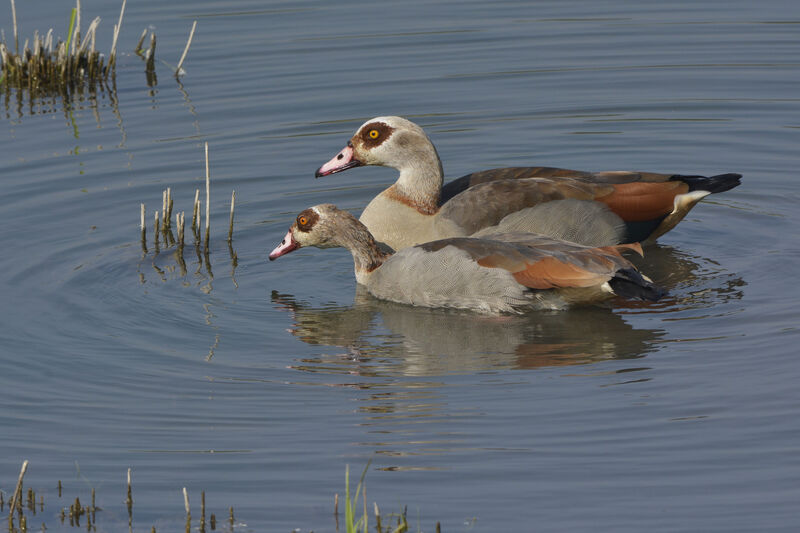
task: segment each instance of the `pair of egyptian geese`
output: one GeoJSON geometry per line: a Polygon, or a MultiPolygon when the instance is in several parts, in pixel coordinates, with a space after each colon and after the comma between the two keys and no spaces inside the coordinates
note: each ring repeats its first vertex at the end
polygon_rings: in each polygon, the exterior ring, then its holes
{"type": "Polygon", "coordinates": [[[376,117],[363,124],[340,152],[316,171],[317,178],[364,165],[390,166],[400,172],[397,182],[370,201],[359,219],[329,203],[302,210],[281,243],[269,255],[270,261],[301,247],[344,247],[353,254],[356,280],[377,298],[419,306],[460,308],[489,313],[522,312],[531,309],[559,309],[578,302],[590,302],[616,295],[655,301],[665,293],[644,276],[620,252],[627,249],[642,253],[640,242],[650,243],[671,229],[705,196],[739,186],[741,174],[729,173],[710,177],[642,172],[589,172],[543,167],[500,168],[468,174],[443,186],[443,170],[437,151],[421,127],[399,116],[376,117]]]}

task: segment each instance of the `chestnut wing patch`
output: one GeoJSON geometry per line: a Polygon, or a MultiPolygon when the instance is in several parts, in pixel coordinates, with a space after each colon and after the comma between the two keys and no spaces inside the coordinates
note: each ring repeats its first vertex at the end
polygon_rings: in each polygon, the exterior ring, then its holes
{"type": "MultiPolygon", "coordinates": [[[[572,287],[588,287],[598,285],[608,280],[610,276],[587,270],[578,265],[561,261],[553,257],[544,257],[534,262],[522,264],[520,270],[512,271],[512,275],[517,282],[527,287],[535,289],[546,289],[572,287]]],[[[489,256],[478,261],[481,266],[492,267],[498,267],[497,258],[493,256],[489,256]]]]}
{"type": "Polygon", "coordinates": [[[468,238],[451,238],[424,244],[419,246],[427,251],[435,251],[446,246],[454,246],[466,252],[478,265],[488,268],[500,268],[510,272],[517,282],[532,289],[546,289],[576,287],[589,287],[599,285],[611,279],[618,270],[634,266],[620,255],[620,250],[628,249],[641,253],[641,247],[637,244],[593,248],[528,234],[499,234],[486,239],[468,238]]]}
{"type": "Polygon", "coordinates": [[[665,182],[638,182],[615,184],[611,193],[596,197],[597,201],[604,203],[615,213],[627,222],[645,221],[658,219],[667,215],[673,211],[675,197],[688,192],[689,188],[685,183],[678,181],[669,181],[665,182]]]}

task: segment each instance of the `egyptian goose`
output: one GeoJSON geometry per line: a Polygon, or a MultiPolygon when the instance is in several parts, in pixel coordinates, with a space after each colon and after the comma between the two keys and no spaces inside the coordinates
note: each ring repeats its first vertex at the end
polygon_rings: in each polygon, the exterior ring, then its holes
{"type": "Polygon", "coordinates": [[[478,238],[448,238],[405,248],[395,253],[381,248],[366,227],[352,215],[331,204],[322,204],[302,211],[282,241],[268,256],[273,260],[301,247],[314,246],[321,248],[344,247],[353,255],[356,279],[376,298],[425,307],[450,307],[490,313],[522,312],[527,309],[559,309],[573,303],[596,301],[616,295],[656,301],[664,292],[644,278],[619,252],[627,248],[642,253],[640,244],[625,244],[595,248],[528,233],[507,233],[478,238]]]}
{"type": "Polygon", "coordinates": [[[442,238],[472,235],[483,228],[492,227],[491,232],[509,230],[507,215],[515,214],[514,231],[530,231],[595,246],[620,243],[651,242],[674,227],[699,200],[711,193],[722,192],[740,185],[741,174],[730,173],[710,177],[623,171],[594,173],[546,167],[518,167],[493,169],[466,175],[443,186],[443,170],[437,151],[421,127],[401,117],[388,116],[373,118],[361,126],[342,151],[316,171],[316,178],[363,165],[391,166],[400,172],[397,182],[374,198],[364,210],[360,218],[378,240],[395,249],[442,238]],[[557,202],[545,210],[541,207],[551,202],[557,202]]]}

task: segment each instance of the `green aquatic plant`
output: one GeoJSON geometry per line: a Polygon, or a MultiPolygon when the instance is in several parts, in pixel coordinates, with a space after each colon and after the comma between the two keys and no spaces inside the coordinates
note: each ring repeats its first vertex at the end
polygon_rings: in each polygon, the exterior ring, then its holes
{"type": "MultiPolygon", "coordinates": [[[[346,533],[369,533],[369,522],[366,499],[366,488],[364,480],[370,464],[371,459],[365,467],[360,477],[354,497],[351,498],[349,475],[349,465],[346,466],[345,477],[345,529],[346,533]],[[363,515],[356,520],[358,499],[360,494],[362,495],[363,505],[363,515]]],[[[408,524],[404,513],[397,515],[398,520],[397,525],[394,529],[389,528],[384,530],[381,522],[380,513],[377,504],[374,505],[376,524],[375,530],[379,533],[404,533],[408,531],[408,524]]],[[[437,522],[437,532],[441,530],[437,522]]]]}
{"type": "Polygon", "coordinates": [[[365,467],[362,473],[358,484],[356,488],[355,497],[351,501],[349,477],[349,465],[346,466],[345,479],[345,525],[347,533],[357,533],[361,531],[368,533],[368,516],[366,508],[366,490],[363,485],[365,476],[371,460],[365,467]],[[355,508],[362,486],[364,489],[364,514],[356,522],[355,517],[356,512],[355,508]]]}
{"type": "Polygon", "coordinates": [[[70,21],[67,34],[66,49],[69,50],[73,32],[74,32],[74,27],[76,18],[77,8],[72,8],[70,21]]]}

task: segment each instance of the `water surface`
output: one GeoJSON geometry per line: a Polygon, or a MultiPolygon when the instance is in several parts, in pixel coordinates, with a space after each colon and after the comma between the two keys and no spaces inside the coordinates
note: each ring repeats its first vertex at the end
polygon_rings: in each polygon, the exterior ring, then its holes
{"type": "MultiPolygon", "coordinates": [[[[343,492],[345,464],[358,473],[370,459],[367,496],[387,514],[407,506],[411,527],[430,532],[440,520],[444,531],[792,531],[800,521],[800,468],[796,345],[800,340],[794,280],[799,253],[796,174],[800,141],[800,10],[794,2],[686,2],[634,5],[624,2],[403,2],[137,2],[127,5],[115,91],[29,101],[25,94],[2,94],[0,223],[3,233],[0,347],[0,490],[10,493],[23,459],[32,461],[25,482],[45,496],[46,508],[28,527],[59,531],[57,481],[82,498],[95,486],[102,511],[97,529],[115,531],[126,528],[125,471],[133,468],[134,532],[182,528],[184,485],[196,506],[204,489],[209,510],[222,517],[234,505],[238,531],[334,531],[333,494],[343,492]],[[603,306],[502,317],[412,308],[378,301],[357,290],[346,251],[301,250],[272,264],[265,259],[299,210],[327,201],[357,212],[396,176],[393,170],[369,166],[315,181],[313,171],[337,152],[363,120],[385,114],[401,114],[423,125],[436,145],[449,178],[496,166],[546,165],[589,170],[631,169],[695,174],[744,173],[743,186],[704,201],[638,263],[671,294],[656,305],[614,300],[603,306]],[[212,185],[210,266],[188,245],[181,262],[172,248],[139,245],[139,203],[146,203],[150,226],[163,189],[171,186],[176,210],[190,211],[195,189],[203,186],[203,142],[210,145],[212,185]],[[145,26],[157,32],[157,85],[148,86],[142,61],[130,52],[145,26]],[[171,75],[194,19],[199,25],[180,84],[171,75]],[[232,248],[225,241],[231,190],[239,195],[232,248]]],[[[24,1],[17,6],[22,37],[52,27],[64,32],[67,11],[24,1]]],[[[119,5],[84,0],[84,21],[102,16],[98,46],[107,50],[119,5]]],[[[10,34],[10,15],[0,25],[10,34]]]]}

